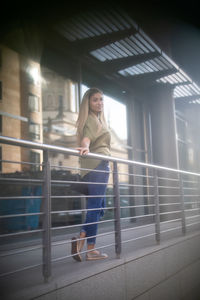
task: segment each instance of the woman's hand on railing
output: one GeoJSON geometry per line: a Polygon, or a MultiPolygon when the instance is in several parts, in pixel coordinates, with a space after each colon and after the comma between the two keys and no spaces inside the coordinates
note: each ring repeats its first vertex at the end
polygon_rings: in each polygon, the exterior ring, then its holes
{"type": "Polygon", "coordinates": [[[75,149],[78,150],[80,153],[80,155],[87,155],[89,152],[89,148],[87,147],[79,147],[75,149]]]}
{"type": "Polygon", "coordinates": [[[87,155],[89,153],[90,139],[88,137],[84,137],[82,140],[80,145],[82,146],[75,149],[78,150],[80,153],[80,155],[87,155]]]}

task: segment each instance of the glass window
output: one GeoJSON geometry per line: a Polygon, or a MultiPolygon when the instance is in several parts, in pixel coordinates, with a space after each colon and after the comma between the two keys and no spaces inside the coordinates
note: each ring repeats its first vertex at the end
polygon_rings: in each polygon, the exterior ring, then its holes
{"type": "Polygon", "coordinates": [[[46,101],[44,109],[48,111],[53,111],[57,109],[56,105],[55,96],[52,94],[48,94],[46,98],[46,101]]]}
{"type": "Polygon", "coordinates": [[[2,100],[2,82],[0,80],[0,100],[2,100]]]}
{"type": "Polygon", "coordinates": [[[71,83],[70,85],[71,93],[70,92],[71,96],[71,110],[72,112],[76,112],[78,111],[77,107],[78,109],[78,100],[77,85],[75,83],[71,83]]]}
{"type": "Polygon", "coordinates": [[[30,162],[35,164],[36,165],[32,165],[31,168],[32,171],[36,171],[40,170],[40,164],[39,166],[40,162],[40,153],[32,151],[30,153],[30,162]]]}
{"type": "Polygon", "coordinates": [[[28,99],[28,103],[29,111],[34,112],[39,112],[39,98],[37,96],[30,94],[29,93],[28,99]]]}
{"type": "Polygon", "coordinates": [[[0,145],[0,172],[2,172],[2,147],[0,145]]]}
{"type": "Polygon", "coordinates": [[[183,119],[178,116],[176,116],[176,120],[177,130],[178,139],[185,141],[186,141],[186,136],[187,122],[183,119]]]}
{"type": "Polygon", "coordinates": [[[58,97],[58,111],[61,116],[63,113],[63,97],[64,96],[60,95],[58,97]]]}
{"type": "Polygon", "coordinates": [[[85,85],[82,85],[81,87],[81,91],[82,95],[81,93],[81,99],[85,93],[89,88],[85,85]]]}
{"type": "Polygon", "coordinates": [[[3,119],[1,115],[0,116],[0,133],[2,136],[2,129],[3,131],[2,126],[2,121],[3,119]]]}
{"type": "Polygon", "coordinates": [[[127,139],[127,122],[126,109],[126,105],[123,104],[118,101],[114,100],[114,99],[104,95],[104,107],[105,117],[110,129],[111,127],[119,139],[126,141],[127,139]]]}
{"type": "Polygon", "coordinates": [[[40,125],[32,122],[32,123],[29,124],[29,134],[31,139],[40,139],[40,125]]]}

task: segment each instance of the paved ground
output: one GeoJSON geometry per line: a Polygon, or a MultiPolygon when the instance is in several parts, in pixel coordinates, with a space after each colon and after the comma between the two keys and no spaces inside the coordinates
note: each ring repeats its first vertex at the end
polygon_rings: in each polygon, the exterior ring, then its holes
{"type": "MultiPolygon", "coordinates": [[[[125,231],[122,235],[122,241],[123,241],[121,258],[117,259],[115,254],[114,237],[114,233],[107,235],[98,237],[97,242],[97,247],[102,247],[102,251],[106,252],[110,256],[107,260],[92,262],[85,261],[85,253],[83,253],[83,262],[79,263],[75,261],[70,257],[71,247],[70,240],[74,233],[63,235],[65,234],[53,236],[53,241],[61,243],[59,245],[52,247],[52,259],[57,261],[52,263],[52,275],[50,281],[44,284],[41,265],[31,270],[27,270],[3,277],[0,278],[0,283],[1,293],[3,297],[2,300],[7,299],[15,300],[16,299],[29,299],[30,295],[33,297],[46,292],[69,284],[77,280],[80,280],[88,276],[92,276],[98,271],[104,270],[107,268],[113,267],[131,256],[140,254],[148,249],[157,247],[157,244],[155,240],[155,225],[149,225],[151,226],[141,228],[136,227],[132,230],[125,231]]],[[[1,258],[1,273],[8,272],[20,268],[25,268],[30,265],[42,264],[42,249],[38,249],[33,251],[29,251],[25,253],[6,256],[5,258],[1,258]]],[[[161,230],[165,231],[161,236],[161,243],[173,238],[182,236],[181,226],[180,222],[172,223],[163,225],[161,230]],[[168,230],[174,227],[177,230],[169,231],[168,230]]],[[[31,238],[28,243],[21,241],[17,244],[1,245],[0,249],[2,254],[4,253],[11,254],[14,250],[8,250],[8,247],[22,247],[27,250],[34,245],[38,245],[39,240],[31,238]]],[[[188,232],[199,229],[199,227],[192,226],[188,228],[188,232]]],[[[106,231],[112,232],[114,227],[110,226],[106,231]]],[[[99,231],[100,234],[104,232],[106,228],[101,228],[99,231]]],[[[126,228],[136,226],[133,224],[129,224],[126,228]]]]}

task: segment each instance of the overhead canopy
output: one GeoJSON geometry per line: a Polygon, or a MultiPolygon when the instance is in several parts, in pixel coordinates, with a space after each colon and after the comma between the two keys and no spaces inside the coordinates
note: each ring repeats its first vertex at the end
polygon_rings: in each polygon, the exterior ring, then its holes
{"type": "Polygon", "coordinates": [[[108,9],[96,9],[75,13],[71,17],[67,16],[63,13],[61,18],[56,18],[52,23],[48,21],[48,27],[44,37],[44,41],[47,53],[52,50],[60,54],[65,64],[54,61],[51,55],[49,59],[52,65],[69,69],[69,73],[73,76],[74,73],[80,72],[80,80],[87,82],[91,86],[101,86],[119,95],[136,92],[138,90],[144,90],[156,84],[169,84],[174,90],[174,98],[185,103],[200,101],[200,87],[168,56],[153,41],[135,22],[130,13],[126,10],[116,8],[108,9]]]}

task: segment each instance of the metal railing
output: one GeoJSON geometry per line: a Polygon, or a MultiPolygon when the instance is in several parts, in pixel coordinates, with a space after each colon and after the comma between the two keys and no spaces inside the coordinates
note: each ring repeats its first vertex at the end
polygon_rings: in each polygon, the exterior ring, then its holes
{"type": "MultiPolygon", "coordinates": [[[[45,281],[49,279],[51,275],[52,264],[72,257],[70,249],[71,237],[83,224],[84,216],[87,211],[85,204],[86,197],[92,197],[75,192],[72,188],[74,184],[85,184],[77,180],[73,173],[82,170],[76,166],[59,166],[51,163],[51,153],[61,153],[72,156],[80,156],[77,150],[60,147],[0,136],[0,143],[31,149],[38,149],[43,151],[43,164],[8,160],[1,160],[5,164],[17,164],[28,166],[36,166],[42,170],[35,172],[24,172],[25,176],[20,172],[9,174],[2,172],[0,177],[1,189],[0,197],[1,205],[0,223],[2,228],[0,233],[1,247],[0,261],[2,260],[0,277],[6,276],[27,270],[42,267],[45,281]],[[7,258],[22,254],[28,261],[28,254],[34,252],[40,257],[40,261],[36,260],[31,264],[24,265],[15,263],[14,270],[13,265],[8,268],[7,258]],[[23,227],[17,228],[16,224],[10,229],[11,220],[17,220],[21,218],[28,222],[25,230],[23,227]],[[33,226],[27,221],[34,217],[37,219],[37,224],[33,226]],[[16,210],[14,203],[24,202],[24,206],[16,210]],[[29,208],[30,203],[38,203],[31,212],[29,208]],[[55,254],[57,247],[63,251],[55,254]],[[37,178],[33,177],[37,174],[37,178]]],[[[102,239],[102,244],[95,249],[114,248],[118,259],[124,246],[135,241],[154,237],[158,244],[164,235],[175,231],[184,235],[190,229],[199,229],[200,219],[200,193],[199,186],[200,174],[166,167],[90,153],[86,157],[102,160],[109,160],[111,167],[112,181],[110,177],[106,196],[107,202],[104,218],[98,222],[101,231],[95,236],[102,239]]],[[[88,251],[81,251],[82,255],[88,251]]]]}

